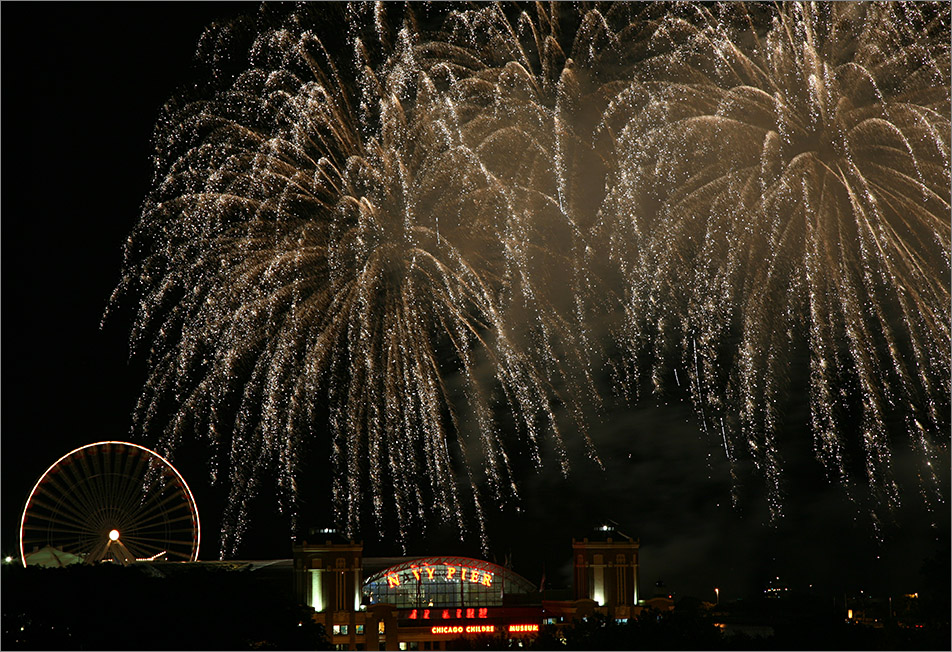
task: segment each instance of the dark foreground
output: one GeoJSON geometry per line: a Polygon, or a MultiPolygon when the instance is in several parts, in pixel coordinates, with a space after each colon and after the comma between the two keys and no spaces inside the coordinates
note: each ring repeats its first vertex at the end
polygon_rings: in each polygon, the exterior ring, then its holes
{"type": "MultiPolygon", "coordinates": [[[[111,650],[330,649],[322,626],[312,623],[308,610],[294,604],[289,587],[273,586],[239,566],[194,567],[166,575],[143,564],[128,568],[109,565],[47,569],[4,565],[2,577],[2,649],[111,650]]],[[[804,599],[754,600],[711,611],[698,601],[685,597],[669,612],[648,611],[625,624],[599,617],[573,624],[545,627],[536,639],[520,641],[530,649],[623,650],[763,650],[950,650],[949,602],[945,598],[919,604],[913,620],[888,619],[873,626],[849,623],[823,602],[804,599]],[[742,624],[760,622],[757,627],[742,624]]],[[[514,649],[518,642],[489,638],[447,641],[447,649],[514,649]]]]}

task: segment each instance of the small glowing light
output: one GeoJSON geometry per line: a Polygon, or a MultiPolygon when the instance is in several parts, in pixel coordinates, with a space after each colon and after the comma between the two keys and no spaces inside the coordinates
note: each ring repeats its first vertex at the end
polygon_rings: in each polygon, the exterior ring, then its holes
{"type": "Polygon", "coordinates": [[[114,529],[109,532],[109,539],[113,541],[117,541],[119,538],[119,531],[115,529],[114,529]]]}
{"type": "Polygon", "coordinates": [[[7,563],[11,563],[13,558],[9,555],[4,557],[4,562],[7,563]]]}

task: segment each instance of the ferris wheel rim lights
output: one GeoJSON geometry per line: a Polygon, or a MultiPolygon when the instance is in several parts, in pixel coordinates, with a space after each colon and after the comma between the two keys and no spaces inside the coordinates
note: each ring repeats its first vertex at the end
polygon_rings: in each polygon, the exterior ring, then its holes
{"type": "Polygon", "coordinates": [[[172,463],[164,456],[153,450],[141,445],[132,442],[116,440],[104,440],[80,446],[61,456],[42,473],[32,489],[25,503],[21,517],[19,532],[19,544],[20,560],[23,566],[27,568],[26,553],[24,546],[24,529],[29,509],[40,487],[51,472],[66,459],[85,449],[110,445],[114,445],[132,447],[156,458],[170,470],[184,491],[187,500],[190,513],[194,516],[195,534],[195,544],[188,561],[196,561],[200,550],[201,536],[200,516],[193,493],[182,475],[172,463]]]}

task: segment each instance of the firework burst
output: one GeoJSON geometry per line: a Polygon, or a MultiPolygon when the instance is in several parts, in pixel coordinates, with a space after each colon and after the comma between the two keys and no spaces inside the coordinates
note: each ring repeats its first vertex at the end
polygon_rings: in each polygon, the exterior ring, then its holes
{"type": "Polygon", "coordinates": [[[941,500],[934,472],[949,430],[949,15],[937,4],[671,5],[661,3],[412,5],[358,3],[329,19],[321,7],[262,8],[254,21],[209,29],[198,49],[212,72],[209,86],[170,103],[157,129],[156,183],[126,249],[125,273],[117,293],[140,297],[132,345],[149,348],[149,376],[137,410],[136,427],[161,437],[170,451],[191,431],[209,433],[232,489],[221,553],[234,553],[265,469],[277,469],[280,504],[293,509],[306,451],[329,451],[336,519],[353,533],[369,509],[381,530],[391,517],[400,531],[473,509],[482,530],[484,503],[517,497],[518,456],[543,464],[545,437],[566,472],[565,425],[585,439],[602,367],[607,363],[623,396],[664,390],[679,369],[701,420],[735,464],[748,456],[766,479],[773,515],[782,512],[782,447],[777,439],[784,393],[791,387],[809,387],[814,448],[821,462],[852,491],[858,458],[876,504],[899,504],[890,457],[896,432],[907,433],[920,461],[925,495],[941,500]],[[793,362],[799,349],[810,352],[801,379],[793,362]],[[623,314],[610,343],[603,326],[623,314]],[[622,349],[625,359],[611,359],[608,343],[622,349]]]}
{"type": "MultiPolygon", "coordinates": [[[[381,528],[389,512],[404,537],[407,527],[439,515],[442,521],[463,511],[460,481],[469,486],[479,518],[482,475],[499,502],[517,494],[506,439],[495,419],[494,401],[508,406],[524,436],[522,449],[541,463],[540,440],[548,432],[566,471],[556,403],[568,404],[579,422],[578,384],[559,359],[575,345],[566,321],[546,300],[531,270],[566,266],[562,253],[539,242],[559,228],[546,222],[553,201],[543,192],[512,180],[534,177],[538,148],[517,128],[500,135],[503,124],[533,124],[535,108],[502,104],[508,119],[480,120],[486,96],[470,75],[455,80],[452,60],[434,59],[407,17],[403,29],[375,31],[371,43],[356,29],[349,39],[355,62],[334,57],[296,13],[281,27],[265,28],[251,46],[248,69],[210,98],[171,107],[160,139],[159,182],[127,247],[127,273],[120,291],[140,286],[142,298],[133,341],[151,340],[150,376],[136,414],[144,431],[160,428],[167,448],[174,448],[188,429],[205,429],[225,453],[232,492],[222,550],[232,554],[245,527],[246,507],[265,468],[276,468],[284,505],[294,503],[301,453],[310,438],[329,441],[337,519],[351,532],[357,527],[366,494],[381,528]],[[505,140],[512,149],[526,146],[519,156],[499,156],[496,145],[505,140]],[[164,405],[171,398],[174,417],[166,427],[164,405]]],[[[369,20],[358,6],[349,17],[361,27],[369,20]]],[[[227,39],[214,32],[214,47],[227,39]]]]}
{"type": "Polygon", "coordinates": [[[921,475],[936,498],[936,447],[948,432],[949,312],[949,14],[936,4],[784,4],[774,12],[755,6],[688,7],[656,32],[660,56],[646,59],[637,82],[620,94],[605,117],[605,127],[617,135],[615,174],[603,213],[613,254],[628,281],[627,316],[620,337],[634,356],[649,350],[651,385],[660,389],[671,362],[685,370],[695,404],[705,423],[737,435],[728,455],[745,448],[768,480],[773,516],[781,514],[782,449],[775,442],[784,392],[795,374],[790,353],[803,345],[808,349],[811,422],[817,456],[844,484],[853,484],[849,458],[863,458],[866,480],[882,505],[897,506],[900,496],[892,474],[889,422],[898,412],[923,464],[921,475]],[[859,447],[847,439],[859,422],[859,447]]]}

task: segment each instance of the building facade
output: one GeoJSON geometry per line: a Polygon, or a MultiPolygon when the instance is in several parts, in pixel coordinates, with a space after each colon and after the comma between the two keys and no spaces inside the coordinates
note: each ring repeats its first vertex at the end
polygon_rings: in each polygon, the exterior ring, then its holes
{"type": "Polygon", "coordinates": [[[575,600],[591,600],[609,615],[619,619],[626,619],[635,615],[639,600],[638,589],[639,553],[640,542],[618,531],[611,525],[602,525],[589,537],[578,540],[573,539],[574,577],[575,600]]]}
{"type": "MultiPolygon", "coordinates": [[[[390,558],[362,558],[362,544],[344,539],[327,529],[292,547],[297,600],[314,609],[314,619],[322,624],[336,649],[363,650],[443,650],[451,639],[479,636],[520,640],[537,635],[544,625],[564,623],[599,612],[622,620],[637,614],[638,541],[601,529],[600,533],[614,535],[572,542],[576,558],[574,599],[545,599],[539,588],[510,569],[483,560],[446,556],[390,558]]],[[[557,592],[548,591],[549,598],[560,597],[557,592]]]]}

